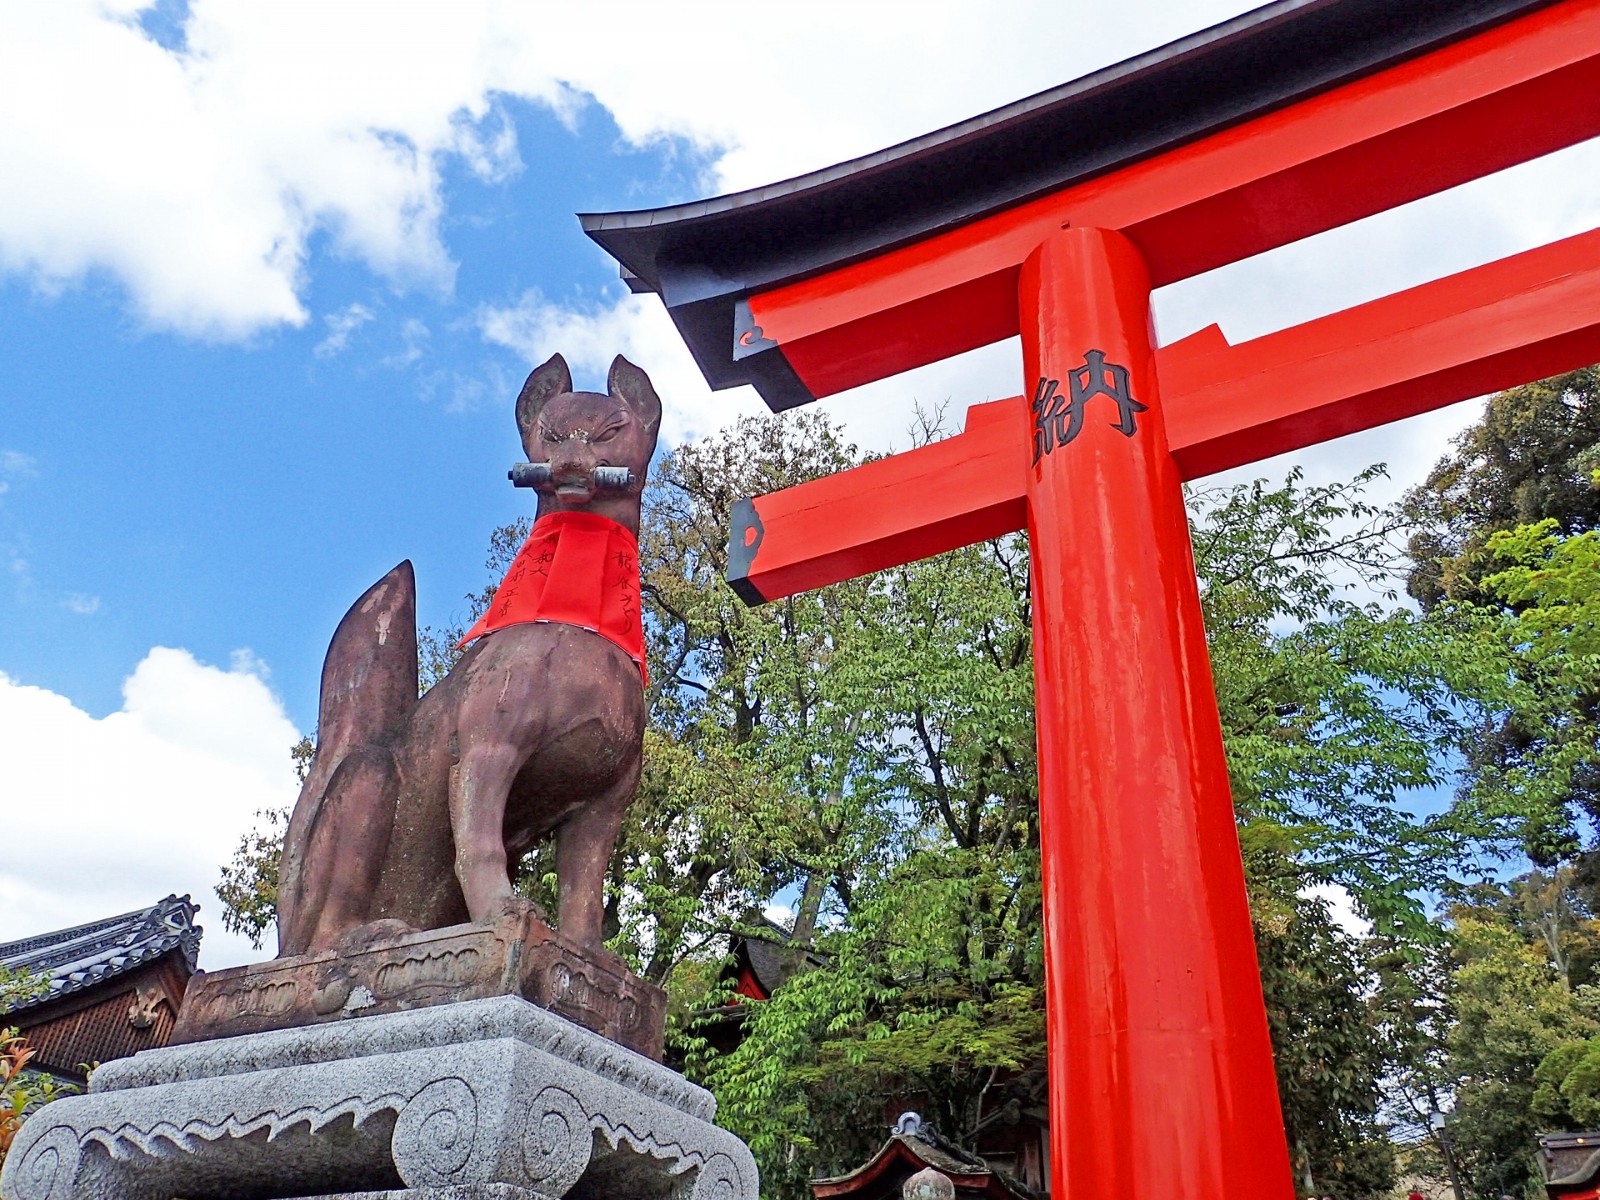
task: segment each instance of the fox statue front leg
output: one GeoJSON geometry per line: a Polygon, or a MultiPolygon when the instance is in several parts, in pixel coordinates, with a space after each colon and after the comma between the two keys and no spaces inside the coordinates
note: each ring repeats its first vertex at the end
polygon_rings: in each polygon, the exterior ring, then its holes
{"type": "Polygon", "coordinates": [[[603,924],[605,900],[605,879],[610,860],[626,811],[635,793],[643,761],[636,757],[630,768],[607,791],[568,818],[556,831],[556,865],[559,884],[559,929],[587,949],[597,951],[603,948],[603,924]]]}
{"type": "Polygon", "coordinates": [[[519,654],[506,654],[509,642],[493,639],[470,667],[455,716],[458,756],[448,775],[449,824],[454,843],[454,869],[470,919],[481,922],[500,916],[515,900],[505,836],[507,801],[514,782],[545,739],[547,681],[528,671],[519,654]]]}

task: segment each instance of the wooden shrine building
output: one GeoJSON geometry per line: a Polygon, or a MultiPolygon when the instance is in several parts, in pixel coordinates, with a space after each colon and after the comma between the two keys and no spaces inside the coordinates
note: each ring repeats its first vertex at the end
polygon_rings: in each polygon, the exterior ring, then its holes
{"type": "Polygon", "coordinates": [[[193,922],[197,909],[187,896],[171,895],[149,908],[0,945],[0,964],[22,976],[42,981],[45,991],[0,1014],[0,1026],[16,1026],[36,1053],[29,1066],[80,1086],[87,1080],[84,1067],[168,1044],[187,982],[195,969],[203,929],[193,922]]]}

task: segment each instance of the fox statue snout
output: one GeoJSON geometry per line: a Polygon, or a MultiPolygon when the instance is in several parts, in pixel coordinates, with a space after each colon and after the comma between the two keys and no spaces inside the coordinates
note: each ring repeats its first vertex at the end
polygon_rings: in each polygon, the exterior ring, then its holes
{"type": "Polygon", "coordinates": [[[660,425],[661,403],[645,373],[619,355],[611,366],[607,393],[575,392],[565,360],[558,354],[530,373],[515,406],[526,459],[511,477],[539,494],[535,526],[484,617],[467,636],[473,642],[446,677],[419,699],[414,577],[404,562],[357,599],[334,633],[323,672],[318,748],[285,837],[278,907],[280,957],[357,943],[366,938],[493,919],[527,905],[513,893],[512,882],[520,858],[548,835],[555,838],[560,930],[587,948],[600,949],[606,867],[640,772],[645,714],[637,555],[640,498],[660,425]]]}

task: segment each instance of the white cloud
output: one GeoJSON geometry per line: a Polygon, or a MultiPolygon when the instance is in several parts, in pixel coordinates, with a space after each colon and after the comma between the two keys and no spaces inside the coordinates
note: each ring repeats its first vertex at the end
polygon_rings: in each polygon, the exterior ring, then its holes
{"type": "Polygon", "coordinates": [[[374,318],[373,310],[359,303],[352,303],[342,309],[325,315],[324,322],[330,332],[314,349],[315,356],[321,358],[336,356],[345,349],[353,332],[374,318]]]}
{"type": "MultiPolygon", "coordinates": [[[[515,150],[503,121],[489,118],[491,92],[507,84],[536,22],[525,20],[523,35],[502,43],[489,20],[491,5],[443,5],[382,11],[361,3],[254,6],[202,0],[192,5],[183,49],[171,52],[147,38],[132,18],[142,5],[70,0],[39,7],[23,0],[0,6],[0,110],[12,115],[0,125],[0,269],[24,273],[45,289],[59,288],[99,269],[126,285],[134,309],[148,324],[206,337],[238,338],[265,327],[306,321],[302,292],[309,236],[319,228],[331,234],[334,248],[398,284],[449,288],[455,270],[439,238],[441,158],[458,154],[481,176],[493,179],[516,167],[515,150]]],[[[537,72],[514,91],[555,102],[561,89],[548,72],[537,72]]]]}
{"type": "Polygon", "coordinates": [[[646,368],[664,404],[662,440],[667,445],[708,434],[742,414],[766,411],[752,389],[744,388],[712,393],[656,297],[625,295],[611,304],[601,303],[575,309],[551,303],[534,290],[509,307],[483,307],[478,316],[479,329],[487,342],[511,349],[532,366],[560,352],[571,366],[577,388],[603,390],[609,365],[617,353],[646,368]]]}
{"type": "Polygon", "coordinates": [[[228,671],[200,663],[184,650],[159,647],[151,650],[123,684],[123,708],[102,718],[91,717],[61,695],[0,676],[0,774],[8,851],[0,865],[0,942],[142,908],[170,893],[189,893],[202,908],[203,962],[210,969],[271,955],[224,931],[213,886],[258,809],[291,805],[298,791],[287,751],[300,735],[248,657],[228,671]]]}
{"type": "MultiPolygon", "coordinates": [[[[800,12],[723,4],[535,6],[507,2],[412,4],[396,15],[357,1],[261,6],[194,0],[182,50],[158,47],[132,19],[146,4],[64,0],[45,7],[15,0],[0,11],[0,104],[30,117],[0,128],[1,263],[59,281],[102,266],[127,279],[146,315],[165,323],[223,332],[305,317],[296,293],[311,228],[333,230],[341,248],[386,274],[448,282],[451,268],[438,236],[438,161],[453,154],[490,180],[520,166],[512,128],[494,106],[496,95],[518,96],[570,112],[581,92],[603,104],[635,145],[680,136],[716,154],[710,187],[744,188],[868,152],[1060,82],[1250,7],[1239,0],[1148,0],[1114,9],[1011,0],[998,11],[955,2],[862,4],[820,0],[800,12]]],[[[1477,241],[1470,220],[1418,228],[1427,243],[1477,241]]],[[[1500,212],[1525,225],[1563,225],[1526,207],[1527,192],[1500,212]]],[[[1567,187],[1554,189],[1567,205],[1594,205],[1567,187]]]]}
{"type": "Polygon", "coordinates": [[[431,336],[428,326],[422,320],[408,316],[402,323],[400,331],[402,346],[400,351],[384,359],[384,365],[396,369],[409,366],[419,361],[425,353],[425,347],[431,336]]]}
{"type": "Polygon", "coordinates": [[[38,473],[35,460],[30,456],[15,450],[0,449],[0,496],[11,490],[12,483],[36,477],[38,473]]]}
{"type": "Polygon", "coordinates": [[[37,474],[35,460],[30,456],[16,450],[0,450],[0,475],[22,478],[31,477],[37,474]]]}
{"type": "Polygon", "coordinates": [[[694,2],[672,5],[464,0],[379,8],[360,0],[245,5],[225,0],[191,0],[181,45],[168,49],[147,36],[136,19],[148,2],[0,0],[0,165],[0,271],[20,272],[48,291],[103,271],[127,287],[132,307],[148,324],[206,337],[239,338],[272,326],[303,324],[308,245],[315,230],[330,233],[335,252],[361,261],[397,285],[451,286],[454,267],[440,237],[440,165],[454,156],[487,181],[521,168],[513,129],[497,104],[506,96],[543,104],[569,116],[590,96],[609,111],[630,144],[682,137],[713,157],[707,189],[751,186],[863,153],[1044,88],[1244,8],[1238,0],[1148,0],[1127,10],[1018,0],[995,7],[895,0],[873,5],[821,0],[802,9],[694,2]]]}
{"type": "MultiPolygon", "coordinates": [[[[338,254],[359,260],[397,286],[451,287],[454,267],[441,236],[440,165],[454,156],[486,180],[524,168],[502,100],[514,96],[570,116],[585,102],[602,104],[634,146],[680,137],[708,155],[707,192],[758,185],[878,149],[1059,83],[1246,10],[1251,0],[1142,0],[1124,5],[1063,5],[1025,0],[982,6],[939,0],[760,7],[694,0],[672,5],[465,0],[380,9],[358,0],[258,5],[192,0],[180,49],[161,48],[138,28],[139,2],[0,0],[0,110],[27,117],[0,122],[0,271],[22,272],[47,289],[104,271],[126,285],[134,308],[150,324],[213,337],[242,337],[274,325],[303,323],[309,238],[322,229],[338,254]]],[[[1168,339],[1218,318],[1235,340],[1600,223],[1600,194],[1574,184],[1600,170],[1600,148],[1591,145],[1165,290],[1156,301],[1168,339]]],[[[482,312],[484,336],[536,359],[561,348],[579,371],[600,372],[618,350],[661,377],[672,441],[759,409],[747,391],[711,396],[653,297],[615,299],[528,295],[482,312]]],[[[1021,390],[1003,346],[830,400],[863,445],[902,442],[913,395],[928,403],[950,398],[955,420],[968,403],[1021,390]]],[[[1335,474],[1387,447],[1357,443],[1307,456],[1335,474]]],[[[1418,434],[1389,434],[1432,461],[1441,431],[1470,418],[1460,410],[1418,434]]],[[[484,380],[438,377],[452,407],[475,407],[484,380]]],[[[401,367],[421,357],[426,327],[402,330],[401,367]]],[[[332,326],[327,354],[349,335],[332,326]]]]}
{"type": "Polygon", "coordinates": [[[93,615],[99,611],[101,604],[101,598],[81,593],[69,593],[60,600],[61,607],[78,615],[93,615]]]}
{"type": "Polygon", "coordinates": [[[1373,927],[1371,922],[1361,915],[1353,895],[1342,885],[1326,882],[1303,889],[1299,894],[1304,898],[1318,900],[1324,905],[1332,922],[1347,935],[1353,938],[1361,939],[1371,935],[1373,927]]]}

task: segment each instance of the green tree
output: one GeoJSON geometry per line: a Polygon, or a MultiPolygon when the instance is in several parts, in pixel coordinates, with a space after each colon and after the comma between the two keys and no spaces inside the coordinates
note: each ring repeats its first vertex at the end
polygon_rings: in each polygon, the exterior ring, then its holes
{"type": "Polygon", "coordinates": [[[1031,661],[1025,555],[1017,539],[1002,539],[888,573],[830,643],[826,672],[839,706],[865,715],[859,728],[874,738],[838,829],[854,828],[841,840],[859,848],[850,873],[832,877],[833,921],[816,929],[829,966],[790,980],[771,1001],[754,1006],[740,1047],[725,1058],[691,1060],[720,1097],[724,1119],[753,1143],[770,1195],[802,1195],[811,1173],[849,1170],[878,1146],[884,1097],[911,1097],[944,1135],[969,1148],[988,1123],[1042,1107],[1045,1088],[1031,661]]]}
{"type": "MultiPolygon", "coordinates": [[[[861,457],[821,415],[748,422],[664,457],[648,486],[641,553],[651,677],[645,777],[610,869],[607,935],[642,973],[668,987],[690,1069],[717,1091],[724,1119],[754,1145],[771,1196],[803,1196],[810,1173],[851,1168],[875,1147],[884,1096],[913,1096],[946,1136],[971,1147],[988,1124],[1043,1105],[1043,1020],[1028,561],[1021,537],[1001,539],[753,610],[722,585],[732,502],[850,466],[861,457]],[[769,1003],[750,1005],[743,1044],[733,1054],[713,1057],[684,1017],[712,999],[725,934],[777,893],[795,897],[795,940],[818,948],[827,966],[793,977],[769,1003]]],[[[1449,787],[1472,740],[1524,698],[1507,667],[1506,615],[1409,614],[1388,597],[1354,601],[1392,569],[1392,526],[1360,496],[1371,473],[1338,487],[1256,485],[1198,494],[1193,538],[1282,1071],[1286,1112],[1305,1174],[1344,1197],[1377,1186],[1390,1167],[1374,1097],[1400,1039],[1372,1051],[1359,1038],[1362,1022],[1379,1019],[1366,992],[1380,972],[1299,893],[1316,882],[1349,887],[1395,962],[1420,961],[1434,935],[1422,896],[1455,889],[1473,856],[1523,835],[1523,813],[1467,792],[1451,812],[1418,817],[1409,802],[1418,789],[1449,787]]],[[[261,870],[272,831],[242,861],[257,878],[237,892],[263,913],[271,887],[261,870]]],[[[489,568],[501,571],[522,538],[517,528],[496,531],[489,568]]],[[[523,884],[547,897],[550,875],[536,854],[523,884]]],[[[436,635],[440,666],[450,659],[448,631],[436,635]]]]}
{"type": "Polygon", "coordinates": [[[1285,872],[1261,863],[1262,846],[1253,847],[1251,904],[1280,1097],[1296,1176],[1307,1194],[1354,1198],[1381,1194],[1395,1182],[1395,1156],[1381,1114],[1383,1076],[1390,1063],[1390,1045],[1373,1034],[1381,1022],[1382,993],[1374,987],[1374,939],[1358,939],[1335,925],[1325,902],[1284,887],[1285,872]]]}
{"type": "Polygon", "coordinates": [[[1572,1048],[1596,1034],[1600,994],[1593,981],[1600,931],[1570,867],[1553,873],[1536,869],[1509,881],[1477,885],[1443,917],[1444,938],[1417,961],[1381,965],[1377,997],[1383,1011],[1379,1026],[1390,1043],[1393,1067],[1384,1079],[1398,1138],[1430,1148],[1421,1165],[1458,1182],[1462,1200],[1497,1200],[1502,1194],[1531,1197],[1538,1194],[1535,1135],[1572,1118],[1559,1088],[1574,1060],[1572,1048]]]}
{"type": "MultiPolygon", "coordinates": [[[[1563,541],[1600,527],[1600,368],[1587,368],[1492,396],[1480,421],[1463,432],[1423,485],[1408,493],[1401,508],[1414,525],[1408,588],[1429,612],[1447,608],[1520,612],[1535,601],[1507,586],[1506,566],[1536,552],[1540,535],[1563,541]],[[1525,532],[1538,524],[1542,535],[1525,532]]],[[[1501,793],[1497,804],[1528,813],[1524,850],[1544,867],[1578,856],[1586,874],[1600,884],[1600,862],[1581,846],[1580,826],[1600,818],[1600,769],[1585,760],[1584,745],[1592,745],[1600,728],[1600,698],[1591,686],[1576,695],[1574,677],[1553,675],[1530,640],[1512,665],[1532,700],[1486,728],[1467,758],[1481,794],[1501,793]]]]}
{"type": "Polygon", "coordinates": [[[1483,417],[1456,438],[1451,453],[1442,458],[1422,485],[1407,493],[1401,508],[1414,527],[1409,549],[1412,567],[1406,583],[1410,593],[1428,609],[1448,600],[1498,604],[1502,598],[1484,589],[1485,566],[1480,553],[1494,533],[1549,519],[1566,535],[1600,527],[1600,489],[1593,476],[1600,463],[1600,368],[1591,367],[1502,392],[1490,398],[1483,417]]]}
{"type": "Polygon", "coordinates": [[[1394,566],[1393,524],[1361,495],[1381,468],[1373,468],[1345,484],[1306,488],[1295,474],[1278,490],[1258,483],[1200,495],[1194,536],[1214,677],[1227,745],[1235,806],[1247,841],[1258,836],[1284,851],[1259,869],[1288,871],[1301,884],[1336,881],[1350,889],[1381,935],[1425,941],[1434,936],[1423,896],[1456,890],[1463,866],[1486,847],[1510,847],[1523,835],[1524,813],[1469,790],[1446,811],[1419,817],[1411,798],[1464,783],[1458,768],[1488,723],[1501,720],[1527,697],[1510,682],[1500,618],[1444,614],[1423,618],[1398,606],[1385,588],[1394,566]]]}
{"type": "Polygon", "coordinates": [[[1470,1195],[1488,1200],[1503,1194],[1524,1195],[1539,1177],[1534,1157],[1537,1133],[1547,1124],[1540,1114],[1549,1097],[1538,1096],[1545,1080],[1537,1074],[1542,1063],[1557,1049],[1600,1033],[1600,996],[1591,986],[1567,987],[1538,945],[1530,943],[1507,921],[1492,914],[1464,911],[1453,920],[1453,941],[1456,964],[1452,983],[1454,1024],[1449,1034],[1450,1065],[1455,1076],[1454,1108],[1447,1125],[1470,1195]]]}

